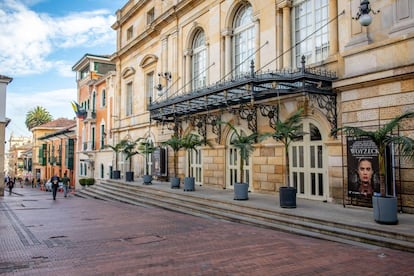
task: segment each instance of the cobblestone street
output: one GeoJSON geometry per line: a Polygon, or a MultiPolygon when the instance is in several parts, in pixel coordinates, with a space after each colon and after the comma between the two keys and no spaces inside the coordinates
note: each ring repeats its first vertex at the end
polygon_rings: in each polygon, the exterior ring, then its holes
{"type": "Polygon", "coordinates": [[[405,252],[375,247],[343,244],[293,235],[286,233],[208,218],[195,217],[152,207],[127,205],[122,203],[80,198],[72,195],[65,199],[62,193],[58,194],[57,200],[53,202],[51,193],[29,188],[15,188],[15,194],[0,199],[0,273],[7,275],[414,275],[414,254],[405,252]]]}

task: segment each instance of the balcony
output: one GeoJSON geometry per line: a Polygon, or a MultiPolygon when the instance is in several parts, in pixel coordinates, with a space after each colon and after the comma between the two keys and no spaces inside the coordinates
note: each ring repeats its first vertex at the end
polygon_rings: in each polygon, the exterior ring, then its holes
{"type": "Polygon", "coordinates": [[[332,83],[336,78],[336,73],[320,69],[310,69],[305,67],[305,60],[303,56],[301,68],[296,69],[261,72],[255,72],[252,64],[250,73],[228,80],[220,81],[212,85],[185,93],[177,94],[161,101],[150,103],[149,107],[151,119],[164,123],[174,123],[174,129],[179,129],[178,125],[183,121],[190,121],[201,130],[209,123],[213,129],[213,133],[219,134],[219,127],[217,123],[223,111],[235,114],[248,121],[249,127],[254,133],[257,129],[257,111],[259,110],[262,115],[269,118],[269,125],[274,128],[274,122],[278,115],[278,106],[269,102],[282,96],[289,95],[306,96],[311,103],[323,110],[332,128],[336,128],[337,124],[336,99],[336,94],[332,89],[332,83]]]}
{"type": "Polygon", "coordinates": [[[90,110],[86,111],[86,116],[83,121],[84,121],[84,123],[90,122],[91,123],[97,122],[96,121],[96,112],[93,110],[90,110]]]}
{"type": "Polygon", "coordinates": [[[83,144],[82,148],[83,152],[95,151],[96,150],[95,141],[90,141],[86,142],[83,142],[83,144]]]}

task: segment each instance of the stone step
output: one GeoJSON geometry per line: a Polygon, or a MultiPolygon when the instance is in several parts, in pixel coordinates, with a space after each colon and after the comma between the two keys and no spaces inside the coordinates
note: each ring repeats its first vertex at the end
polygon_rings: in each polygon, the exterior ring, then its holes
{"type": "Polygon", "coordinates": [[[80,193],[93,197],[108,200],[115,200],[135,205],[146,206],[150,205],[162,208],[203,217],[214,217],[230,221],[258,226],[318,238],[347,243],[360,243],[414,252],[414,244],[412,236],[404,236],[400,234],[396,234],[391,231],[378,231],[371,228],[361,227],[317,219],[291,215],[261,208],[246,207],[239,201],[232,202],[222,201],[191,192],[183,194],[172,189],[171,191],[164,191],[144,185],[127,185],[114,181],[106,181],[81,190],[80,193]]]}

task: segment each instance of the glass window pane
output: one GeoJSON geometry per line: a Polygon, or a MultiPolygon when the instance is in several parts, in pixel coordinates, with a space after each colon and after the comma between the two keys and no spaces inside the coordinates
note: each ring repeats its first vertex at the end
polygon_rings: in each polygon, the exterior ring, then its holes
{"type": "Polygon", "coordinates": [[[318,164],[318,168],[323,168],[323,164],[322,149],[322,145],[319,145],[317,148],[317,152],[318,150],[317,154],[318,164]]]}
{"type": "Polygon", "coordinates": [[[319,196],[323,196],[324,191],[323,188],[323,175],[324,174],[320,173],[318,175],[318,183],[319,185],[318,190],[318,194],[319,196]]]}

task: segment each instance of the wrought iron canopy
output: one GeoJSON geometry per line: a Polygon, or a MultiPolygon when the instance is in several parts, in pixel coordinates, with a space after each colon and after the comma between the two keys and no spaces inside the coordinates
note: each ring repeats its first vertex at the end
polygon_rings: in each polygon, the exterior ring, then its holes
{"type": "MultiPolygon", "coordinates": [[[[222,81],[206,87],[183,94],[173,96],[167,99],[157,102],[152,102],[149,106],[151,119],[162,122],[173,122],[182,117],[200,114],[204,112],[225,109],[247,103],[255,102],[290,94],[307,94],[313,97],[319,97],[333,99],[335,109],[336,107],[336,95],[332,90],[332,81],[337,78],[334,72],[318,69],[313,69],[305,68],[305,63],[303,58],[301,68],[297,69],[262,72],[252,72],[227,81],[222,81]]],[[[328,113],[332,112],[336,114],[336,111],[328,110],[328,113]]]]}

